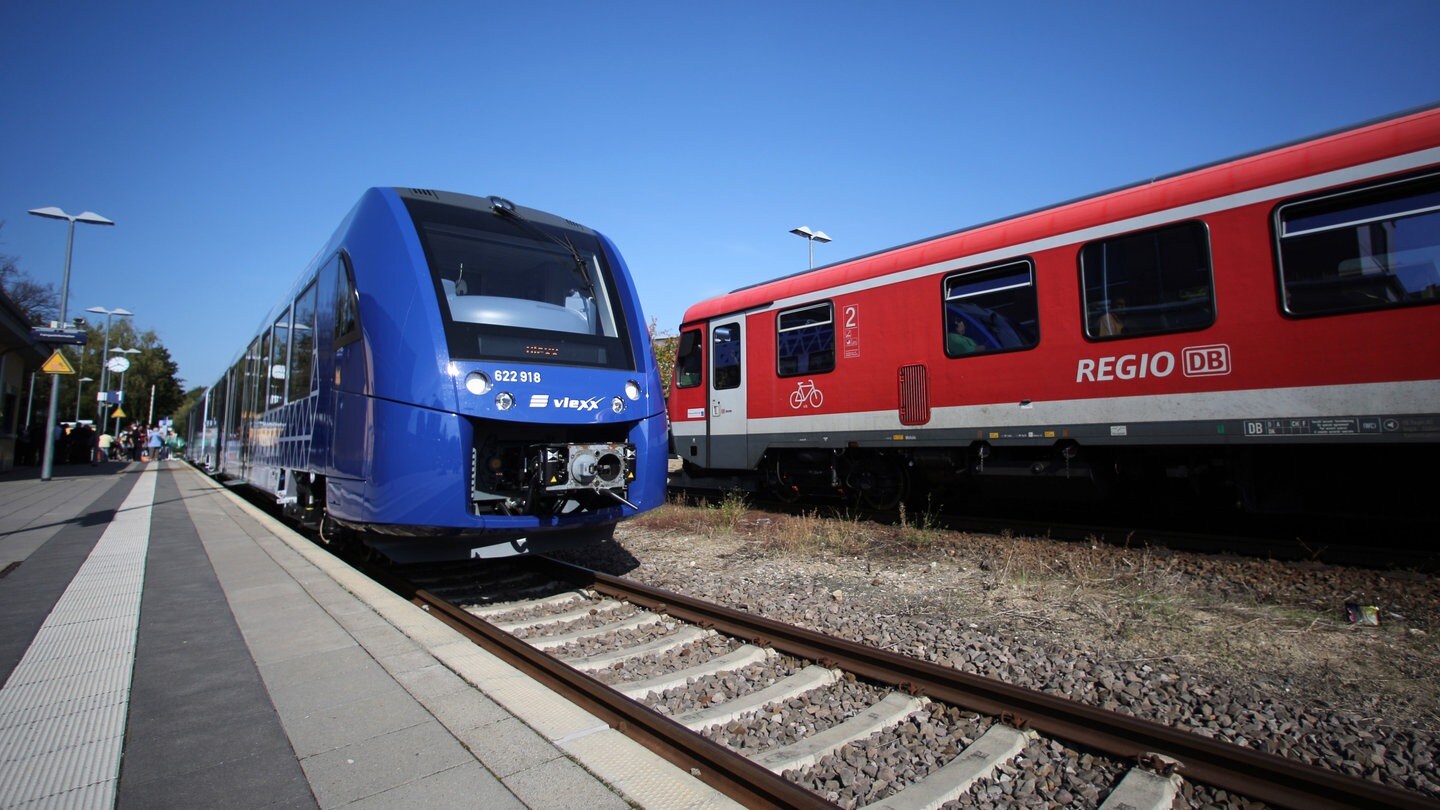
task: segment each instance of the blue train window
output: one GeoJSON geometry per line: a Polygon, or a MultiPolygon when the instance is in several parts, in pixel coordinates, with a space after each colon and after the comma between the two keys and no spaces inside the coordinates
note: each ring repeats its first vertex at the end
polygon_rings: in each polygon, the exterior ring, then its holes
{"type": "Polygon", "coordinates": [[[244,410],[242,414],[242,432],[248,432],[251,422],[258,417],[262,410],[261,406],[263,386],[263,377],[261,373],[262,363],[266,355],[262,338],[257,336],[252,342],[243,360],[244,366],[244,383],[243,394],[244,410]]]}
{"type": "Polygon", "coordinates": [[[1093,339],[1108,339],[1202,329],[1214,324],[1215,314],[1208,230],[1203,222],[1190,221],[1088,243],[1080,249],[1085,335],[1093,339]]]}
{"type": "Polygon", "coordinates": [[[309,395],[316,388],[314,372],[316,302],[317,298],[317,283],[313,281],[295,300],[293,321],[291,332],[290,364],[287,383],[289,401],[296,401],[309,395]]]}
{"type": "Polygon", "coordinates": [[[288,356],[289,352],[291,311],[288,307],[285,312],[277,318],[272,327],[271,355],[267,370],[267,380],[266,409],[274,408],[284,404],[287,389],[286,384],[287,373],[289,366],[288,356]]]}
{"type": "Polygon", "coordinates": [[[405,202],[415,223],[432,274],[452,358],[487,359],[634,369],[617,269],[611,266],[610,252],[596,232],[532,213],[498,213],[489,206],[482,209],[409,198],[405,202]]]}
{"type": "Polygon", "coordinates": [[[1033,263],[1027,259],[968,270],[946,277],[943,281],[945,352],[951,358],[1033,348],[1038,342],[1038,311],[1033,263]]]}
{"type": "Polygon", "coordinates": [[[260,351],[255,359],[257,364],[255,371],[257,377],[256,402],[258,411],[262,413],[270,408],[272,404],[270,393],[273,386],[271,371],[274,353],[273,344],[273,327],[263,332],[260,337],[260,351]]]}
{"type": "Polygon", "coordinates": [[[777,313],[777,372],[780,377],[829,372],[835,368],[835,335],[832,303],[827,301],[777,313]]]}
{"type": "Polygon", "coordinates": [[[1385,183],[1280,206],[1276,212],[1276,233],[1279,244],[1281,287],[1285,311],[1291,315],[1308,316],[1381,309],[1440,301],[1440,174],[1385,183]]]}
{"type": "Polygon", "coordinates": [[[335,339],[337,347],[358,339],[360,334],[357,295],[352,273],[348,263],[341,261],[338,257],[331,262],[339,265],[338,271],[335,323],[335,339]]]}

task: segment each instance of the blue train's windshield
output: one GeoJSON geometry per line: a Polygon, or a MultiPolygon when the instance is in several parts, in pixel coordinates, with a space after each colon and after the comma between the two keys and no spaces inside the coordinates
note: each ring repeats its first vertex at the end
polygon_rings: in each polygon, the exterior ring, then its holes
{"type": "Polygon", "coordinates": [[[406,203],[415,222],[435,284],[452,359],[480,359],[633,369],[627,334],[612,275],[596,235],[483,210],[407,198],[406,203]]]}

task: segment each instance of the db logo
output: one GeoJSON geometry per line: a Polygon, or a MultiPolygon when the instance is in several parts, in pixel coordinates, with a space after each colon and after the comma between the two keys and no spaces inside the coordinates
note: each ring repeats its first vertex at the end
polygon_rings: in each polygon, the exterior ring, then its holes
{"type": "Polygon", "coordinates": [[[1211,346],[1188,347],[1182,351],[1183,372],[1186,377],[1212,376],[1229,374],[1231,370],[1229,349],[1228,345],[1220,344],[1211,346]]]}

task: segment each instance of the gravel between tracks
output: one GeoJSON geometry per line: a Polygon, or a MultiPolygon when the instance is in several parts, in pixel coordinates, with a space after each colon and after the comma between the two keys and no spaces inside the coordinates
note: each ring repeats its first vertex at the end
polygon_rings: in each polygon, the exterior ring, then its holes
{"type": "Polygon", "coordinates": [[[707,508],[669,505],[618,527],[615,542],[572,559],[582,564],[842,637],[1360,776],[1440,798],[1440,576],[1263,560],[1004,536],[975,535],[851,520],[759,513],[731,499],[707,508]],[[1380,625],[1367,627],[1346,622],[1346,602],[1379,606],[1380,625]]]}

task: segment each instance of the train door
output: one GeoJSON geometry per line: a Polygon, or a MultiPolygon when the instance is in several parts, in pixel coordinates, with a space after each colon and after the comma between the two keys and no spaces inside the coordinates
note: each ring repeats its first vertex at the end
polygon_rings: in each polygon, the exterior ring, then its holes
{"type": "Polygon", "coordinates": [[[704,468],[709,466],[708,451],[708,390],[706,369],[708,354],[706,343],[706,323],[682,329],[676,351],[673,385],[667,404],[669,410],[673,452],[689,464],[704,468]]]}
{"type": "Polygon", "coordinates": [[[744,360],[745,319],[739,316],[733,320],[726,319],[712,322],[710,328],[710,359],[708,423],[708,467],[724,469],[741,469],[749,466],[748,451],[747,399],[746,370],[744,360]]]}
{"type": "Polygon", "coordinates": [[[243,361],[244,372],[244,383],[241,394],[239,433],[239,464],[236,472],[241,479],[249,481],[254,454],[255,427],[260,418],[259,404],[263,381],[261,376],[262,356],[262,339],[257,336],[252,342],[243,361]]]}
{"type": "Polygon", "coordinates": [[[309,468],[322,471],[327,476],[334,475],[332,447],[333,443],[335,345],[334,341],[338,256],[333,256],[319,269],[316,279],[314,362],[315,390],[315,418],[310,447],[309,468]]]}
{"type": "Polygon", "coordinates": [[[357,479],[365,478],[373,436],[369,433],[372,422],[369,374],[359,319],[358,298],[352,274],[347,261],[337,258],[333,260],[336,285],[331,416],[330,466],[336,476],[357,479]]]}

